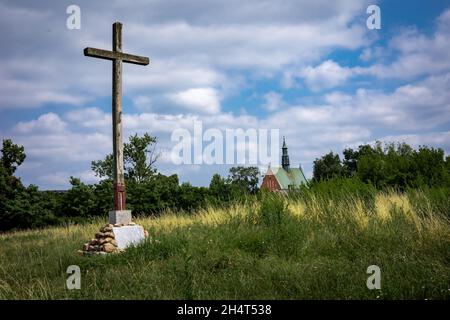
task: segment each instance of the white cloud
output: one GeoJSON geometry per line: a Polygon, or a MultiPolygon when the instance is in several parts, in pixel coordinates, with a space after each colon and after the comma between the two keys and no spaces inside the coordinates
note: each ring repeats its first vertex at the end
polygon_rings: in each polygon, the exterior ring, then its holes
{"type": "Polygon", "coordinates": [[[190,64],[210,65],[220,67],[246,69],[259,69],[276,70],[288,64],[301,62],[306,60],[311,61],[317,60],[317,55],[337,46],[354,49],[369,42],[364,38],[365,29],[361,27],[349,27],[336,21],[305,23],[300,20],[294,24],[266,24],[212,25],[202,26],[183,23],[173,23],[154,26],[134,24],[129,27],[135,37],[147,37],[161,39],[153,50],[159,56],[159,51],[173,53],[178,51],[182,54],[179,58],[190,64]]]}
{"type": "Polygon", "coordinates": [[[418,134],[413,134],[395,135],[385,136],[378,139],[379,141],[390,142],[404,142],[409,144],[418,149],[421,146],[438,146],[450,153],[450,131],[444,131],[442,132],[433,132],[418,134]]]}
{"type": "Polygon", "coordinates": [[[268,1],[230,1],[226,3],[203,1],[192,3],[176,3],[177,10],[173,10],[173,3],[160,1],[149,3],[145,1],[132,4],[133,10],[113,2],[108,5],[102,5],[80,0],[84,14],[81,32],[68,30],[61,22],[61,12],[49,1],[40,1],[39,5],[14,3],[2,4],[0,12],[0,28],[9,31],[1,36],[2,43],[17,43],[4,49],[0,54],[5,67],[0,72],[0,109],[39,107],[47,103],[78,105],[110,95],[111,69],[109,62],[84,57],[81,50],[87,46],[110,48],[109,35],[111,21],[119,19],[124,23],[124,51],[150,56],[151,62],[148,67],[124,65],[124,94],[133,100],[143,96],[169,95],[195,88],[211,88],[225,95],[230,87],[246,85],[245,79],[236,82],[235,71],[249,71],[258,77],[319,61],[322,55],[336,48],[354,49],[369,44],[365,25],[352,23],[355,17],[363,11],[365,2],[337,1],[330,3],[326,1],[285,1],[281,4],[268,1]]]}
{"type": "Polygon", "coordinates": [[[428,145],[442,147],[449,154],[450,146],[445,140],[448,136],[447,131],[443,132],[439,131],[433,134],[414,132],[436,128],[450,124],[450,73],[439,76],[433,76],[417,82],[399,87],[390,93],[360,89],[354,94],[346,94],[338,92],[327,94],[324,98],[324,104],[294,105],[272,114],[266,119],[260,121],[260,126],[270,128],[280,128],[283,135],[287,137],[293,163],[297,161],[310,166],[313,159],[322,155],[330,150],[341,151],[344,147],[384,138],[387,132],[393,131],[405,133],[391,136],[392,140],[403,139],[417,146],[419,141],[428,145]]]}
{"type": "Polygon", "coordinates": [[[215,170],[202,168],[201,174],[188,167],[170,167],[166,156],[172,145],[169,139],[170,133],[177,128],[191,129],[195,120],[202,120],[205,128],[256,128],[281,129],[280,133],[287,136],[292,165],[302,163],[309,173],[313,159],[331,150],[340,151],[344,146],[382,138],[405,139],[414,144],[422,141],[426,144],[441,146],[450,151],[447,126],[450,122],[450,63],[449,57],[450,9],[437,18],[436,31],[427,36],[413,28],[403,30],[384,48],[373,46],[364,22],[354,21],[364,15],[368,2],[342,1],[291,1],[275,2],[262,0],[215,2],[201,1],[185,4],[166,1],[149,2],[140,0],[128,7],[121,1],[113,1],[107,5],[79,0],[85,14],[81,32],[68,31],[61,22],[61,14],[50,1],[40,1],[38,5],[30,2],[24,10],[19,3],[0,4],[0,28],[9,31],[1,35],[2,42],[17,44],[3,48],[0,53],[3,63],[0,72],[0,109],[24,107],[38,107],[49,103],[74,105],[70,111],[57,114],[47,112],[33,120],[19,122],[10,132],[15,142],[24,144],[29,164],[42,164],[35,170],[24,167],[28,177],[49,184],[67,184],[69,175],[77,175],[88,181],[95,181],[89,168],[91,160],[102,158],[111,151],[111,116],[109,109],[87,108],[86,103],[111,95],[111,67],[109,62],[84,57],[81,50],[86,46],[110,48],[110,22],[119,19],[124,23],[124,51],[150,56],[151,62],[148,67],[124,65],[124,95],[140,110],[132,114],[124,104],[123,125],[126,138],[129,134],[148,132],[158,137],[160,147],[164,150],[160,163],[163,172],[177,172],[195,179],[215,170]],[[379,78],[397,78],[403,81],[397,88],[389,91],[367,89],[362,87],[355,92],[332,92],[323,96],[302,97],[297,102],[288,104],[283,98],[289,96],[273,87],[264,95],[263,105],[270,113],[265,117],[252,115],[252,109],[240,114],[221,111],[221,102],[231,94],[240,93],[241,89],[251,90],[255,82],[268,79],[276,81],[280,74],[283,78],[283,88],[302,88],[298,82],[315,91],[339,87],[359,75],[372,75],[379,78]],[[347,67],[325,57],[337,49],[358,50],[362,48],[361,60],[372,65],[368,67],[347,67]],[[386,62],[385,57],[395,57],[394,62],[386,62]]]}
{"type": "MultiPolygon", "coordinates": [[[[220,112],[215,114],[193,115],[148,113],[124,114],[123,119],[126,138],[130,134],[148,132],[158,137],[158,144],[165,153],[174,145],[169,139],[171,132],[178,128],[186,128],[193,133],[193,123],[197,120],[203,121],[204,129],[215,128],[222,130],[234,128],[255,128],[280,129],[280,133],[287,137],[292,164],[296,166],[301,162],[307,173],[311,171],[312,161],[330,150],[341,151],[344,147],[372,141],[377,139],[396,140],[404,139],[415,145],[421,143],[442,147],[449,153],[448,131],[429,134],[425,133],[410,133],[416,130],[431,128],[450,122],[450,94],[447,89],[450,81],[450,75],[425,78],[425,80],[399,87],[391,93],[363,90],[359,90],[353,95],[334,92],[324,96],[324,104],[296,105],[285,105],[282,109],[278,109],[263,119],[249,115],[236,115],[220,112]],[[390,137],[380,134],[390,128],[405,134],[390,137]]],[[[82,110],[72,111],[65,115],[65,124],[56,135],[49,126],[41,125],[63,120],[51,115],[44,115],[28,122],[22,122],[21,127],[26,129],[16,131],[14,141],[24,145],[28,156],[27,161],[45,163],[39,170],[45,178],[40,182],[55,185],[63,180],[63,173],[53,178],[53,172],[46,172],[45,168],[52,168],[56,166],[71,167],[73,171],[62,170],[54,172],[65,172],[80,176],[87,181],[94,181],[89,171],[90,160],[102,158],[111,151],[110,133],[101,133],[102,125],[110,130],[109,125],[102,119],[109,119],[109,114],[92,107],[84,112],[82,110]],[[87,120],[92,121],[92,125],[86,126],[87,120]]],[[[158,166],[165,172],[177,172],[182,174],[182,180],[188,176],[192,179],[196,177],[188,167],[174,167],[163,157],[158,166]]]]}
{"type": "MultiPolygon", "coordinates": [[[[276,109],[265,118],[245,114],[237,115],[222,112],[199,115],[189,114],[162,114],[146,112],[123,115],[125,138],[130,134],[148,132],[158,137],[158,144],[162,150],[170,150],[174,145],[169,139],[171,132],[178,128],[185,128],[192,132],[194,121],[203,120],[204,130],[211,128],[222,130],[236,128],[255,128],[280,129],[280,134],[287,136],[292,165],[303,164],[307,172],[311,171],[312,161],[330,150],[340,151],[345,147],[380,139],[389,140],[405,140],[413,145],[424,144],[441,147],[450,153],[450,147],[447,142],[448,132],[433,129],[450,123],[450,74],[429,77],[423,80],[401,86],[389,93],[364,89],[357,90],[355,94],[332,92],[323,97],[323,103],[313,103],[301,105],[285,105],[280,109],[276,109]],[[390,136],[385,134],[390,130],[404,133],[390,136]],[[415,133],[424,130],[434,130],[434,133],[415,133]]],[[[111,152],[110,123],[110,114],[97,108],[71,110],[63,116],[63,120],[55,114],[49,113],[27,122],[22,122],[14,127],[14,141],[25,146],[27,161],[44,164],[38,170],[46,179],[33,181],[55,186],[58,181],[51,177],[54,171],[76,174],[91,182],[88,172],[91,160],[100,159],[111,152]],[[52,169],[58,167],[66,168],[70,167],[73,171],[52,169]]],[[[166,172],[182,172],[184,179],[200,179],[187,168],[175,168],[163,157],[158,165],[166,172]]],[[[30,170],[20,170],[29,176],[30,170]]],[[[63,181],[61,173],[58,180],[63,181]]]]}
{"type": "Polygon", "coordinates": [[[77,177],[79,177],[81,180],[82,181],[86,183],[95,183],[99,181],[100,179],[95,174],[92,170],[85,170],[87,171],[78,172],[74,174],[72,174],[72,176],[77,177]]]}
{"type": "Polygon", "coordinates": [[[75,109],[66,113],[65,115],[65,119],[82,127],[96,129],[102,131],[111,129],[112,123],[112,114],[103,112],[100,108],[91,107],[89,108],[75,109]]]}
{"type": "Polygon", "coordinates": [[[398,53],[398,57],[394,62],[387,64],[376,64],[368,68],[367,73],[372,74],[380,78],[392,78],[409,79],[420,76],[429,75],[433,75],[448,71],[450,70],[450,61],[448,53],[450,52],[450,41],[448,41],[450,34],[450,9],[443,12],[436,20],[437,25],[434,33],[429,36],[419,32],[415,27],[405,28],[399,35],[394,37],[390,42],[389,49],[398,53]]]}
{"type": "Polygon", "coordinates": [[[371,48],[365,48],[362,52],[359,58],[364,61],[369,61],[372,57],[373,54],[371,48]]]}
{"type": "Polygon", "coordinates": [[[293,122],[299,125],[313,124],[322,128],[327,124],[342,125],[359,125],[370,129],[387,130],[423,130],[430,129],[450,123],[450,93],[448,89],[450,85],[450,72],[437,76],[431,76],[423,80],[400,86],[391,92],[384,92],[375,90],[359,89],[353,94],[333,92],[323,96],[324,104],[301,105],[289,108],[284,111],[286,115],[286,123],[282,123],[281,127],[287,127],[293,122]]]}
{"type": "Polygon", "coordinates": [[[284,87],[291,88],[296,86],[295,80],[299,77],[303,78],[307,87],[316,92],[323,89],[327,89],[342,85],[351,77],[359,75],[371,75],[381,79],[390,78],[408,80],[415,79],[423,76],[438,75],[450,71],[450,59],[448,53],[450,49],[450,44],[448,40],[450,36],[450,9],[443,12],[436,20],[436,30],[432,35],[428,36],[422,33],[415,27],[404,28],[401,32],[390,40],[387,49],[379,46],[364,48],[359,58],[366,62],[371,61],[376,62],[368,67],[344,67],[331,60],[327,60],[316,66],[306,66],[297,72],[289,70],[285,71],[282,83],[284,87]],[[394,60],[388,63],[382,63],[378,60],[395,54],[394,60]]]}
{"type": "Polygon", "coordinates": [[[383,47],[377,46],[375,47],[368,47],[363,50],[359,57],[362,61],[367,62],[375,60],[375,61],[381,59],[383,55],[384,52],[385,54],[385,50],[383,47]]]}
{"type": "Polygon", "coordinates": [[[172,95],[171,98],[173,101],[183,107],[196,113],[201,113],[214,114],[220,112],[220,97],[216,90],[209,88],[193,88],[172,95]]]}
{"type": "Polygon", "coordinates": [[[450,131],[433,131],[435,132],[418,133],[380,136],[375,139],[363,140],[358,140],[345,146],[351,148],[356,148],[360,145],[365,144],[374,144],[378,141],[385,143],[406,143],[413,147],[417,149],[421,146],[425,146],[439,148],[443,149],[446,155],[450,155],[450,131]]]}
{"type": "Polygon", "coordinates": [[[99,181],[99,178],[95,176],[92,170],[87,171],[81,171],[83,172],[75,171],[60,171],[42,175],[38,177],[38,180],[43,183],[51,185],[55,187],[66,188],[69,182],[71,176],[78,178],[85,183],[95,183],[99,181]]]}
{"type": "Polygon", "coordinates": [[[41,182],[55,186],[65,186],[67,185],[69,180],[70,174],[69,172],[61,171],[60,172],[56,172],[39,176],[38,179],[41,182]]]}
{"type": "Polygon", "coordinates": [[[41,115],[38,119],[27,122],[19,122],[12,130],[23,134],[32,133],[46,132],[53,133],[57,133],[62,131],[66,128],[66,123],[60,119],[58,115],[54,113],[49,113],[41,115]]]}
{"type": "Polygon", "coordinates": [[[265,102],[263,106],[266,110],[270,111],[274,111],[285,105],[285,103],[283,100],[281,95],[275,92],[268,92],[268,93],[264,95],[265,102]]]}
{"type": "Polygon", "coordinates": [[[314,91],[318,91],[324,89],[331,88],[336,86],[341,85],[346,81],[351,74],[350,69],[346,67],[342,67],[338,64],[331,60],[327,60],[315,67],[308,66],[299,72],[299,76],[303,77],[306,84],[310,89],[314,91]]]}
{"type": "Polygon", "coordinates": [[[296,72],[288,71],[283,74],[282,84],[284,88],[292,88],[298,86],[296,82],[297,78],[302,78],[307,87],[314,92],[332,88],[344,85],[350,78],[358,75],[370,73],[368,70],[361,67],[344,67],[332,60],[326,60],[316,66],[307,66],[296,72]]]}
{"type": "Polygon", "coordinates": [[[133,102],[135,106],[139,108],[141,110],[151,110],[152,106],[152,101],[150,97],[142,95],[136,96],[138,97],[133,98],[133,102]]]}
{"type": "Polygon", "coordinates": [[[87,132],[83,130],[83,123],[76,123],[76,117],[68,117],[67,121],[63,121],[59,116],[53,113],[48,113],[40,116],[34,120],[20,122],[11,130],[14,134],[14,141],[24,146],[26,151],[27,157],[32,162],[45,163],[51,167],[49,163],[67,163],[93,160],[103,158],[109,151],[111,144],[111,140],[110,135],[97,132],[87,132]],[[75,126],[73,130],[71,128],[75,126]]]}

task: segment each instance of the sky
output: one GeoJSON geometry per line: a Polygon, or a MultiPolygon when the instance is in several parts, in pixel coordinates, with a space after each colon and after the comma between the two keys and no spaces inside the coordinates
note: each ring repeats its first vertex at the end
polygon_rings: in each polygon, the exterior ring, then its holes
{"type": "MultiPolygon", "coordinates": [[[[312,176],[313,160],[331,151],[341,153],[343,149],[374,141],[405,142],[415,147],[422,145],[438,147],[450,155],[450,1],[344,1],[268,1],[264,0],[122,1],[42,1],[0,0],[0,139],[8,138],[24,146],[27,157],[17,172],[23,183],[37,185],[43,189],[64,189],[69,187],[69,177],[74,176],[89,184],[98,181],[90,167],[92,160],[97,160],[112,152],[111,105],[111,64],[107,61],[83,56],[85,46],[111,50],[111,25],[115,20],[123,23],[123,52],[151,57],[149,66],[123,65],[123,126],[125,141],[129,135],[148,132],[158,139],[157,150],[160,155],[156,167],[162,174],[178,174],[181,182],[189,182],[194,185],[208,185],[214,172],[226,176],[230,165],[216,163],[176,164],[170,155],[177,143],[172,136],[179,128],[193,133],[194,123],[201,120],[204,130],[269,129],[279,132],[279,141],[285,135],[292,167],[302,166],[308,179],[312,176]],[[381,13],[381,29],[368,29],[366,21],[371,14],[366,12],[369,5],[378,5],[381,13]],[[77,5],[80,9],[80,29],[67,29],[68,5],[77,5]]],[[[259,160],[257,164],[262,170],[269,163],[259,160]]],[[[259,147],[251,144],[246,147],[252,150],[259,147]]]]}

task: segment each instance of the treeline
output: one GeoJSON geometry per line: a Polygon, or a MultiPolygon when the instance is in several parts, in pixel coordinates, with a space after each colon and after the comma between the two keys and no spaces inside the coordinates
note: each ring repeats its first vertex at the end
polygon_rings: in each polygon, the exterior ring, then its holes
{"type": "Polygon", "coordinates": [[[417,151],[404,143],[390,143],[383,145],[378,141],[374,146],[368,145],[361,145],[356,149],[344,149],[342,160],[338,154],[331,152],[314,161],[313,175],[308,188],[304,188],[294,195],[307,199],[326,199],[327,201],[318,201],[324,206],[323,210],[332,210],[328,201],[333,201],[334,206],[340,204],[344,206],[352,205],[354,198],[363,199],[366,209],[374,210],[376,197],[381,192],[396,192],[405,194],[416,211],[426,215],[431,213],[445,216],[450,218],[450,156],[445,157],[444,150],[422,146],[417,151]]]}
{"type": "MultiPolygon", "coordinates": [[[[40,191],[37,186],[31,185],[26,188],[15,174],[16,169],[22,164],[26,157],[24,148],[7,139],[3,143],[1,151],[0,172],[0,230],[35,228],[66,223],[79,223],[88,222],[90,217],[99,216],[106,216],[112,208],[113,200],[113,160],[112,155],[108,155],[102,160],[92,161],[92,169],[101,180],[94,184],[86,184],[76,177],[70,177],[71,188],[65,192],[40,191]]],[[[258,179],[259,173],[257,167],[234,167],[230,169],[229,177],[224,178],[217,174],[213,176],[209,187],[196,187],[186,183],[180,184],[177,174],[166,176],[158,172],[154,165],[159,155],[155,152],[156,138],[146,134],[142,136],[132,135],[128,142],[124,144],[124,153],[127,209],[131,209],[134,215],[159,215],[167,209],[174,209],[178,211],[191,212],[199,208],[209,205],[225,205],[232,201],[238,201],[249,195],[255,194],[258,189],[258,179]]]]}
{"type": "Polygon", "coordinates": [[[443,149],[439,149],[422,146],[417,150],[404,143],[388,143],[383,146],[380,141],[373,146],[367,144],[359,146],[356,150],[350,148],[343,151],[343,159],[341,160],[338,154],[331,152],[314,161],[313,174],[313,182],[327,181],[332,179],[355,178],[364,183],[372,185],[379,190],[391,188],[401,191],[411,188],[444,187],[450,187],[450,156],[445,157],[443,149]]]}
{"type": "MultiPolygon", "coordinates": [[[[450,156],[445,157],[443,150],[424,146],[416,150],[405,144],[385,144],[377,143],[373,146],[364,144],[355,149],[344,149],[342,160],[338,154],[331,152],[314,161],[313,176],[309,184],[294,192],[293,196],[347,199],[349,194],[356,194],[372,202],[377,191],[388,189],[420,196],[416,191],[426,193],[427,199],[432,199],[438,210],[445,211],[450,215],[450,156]]],[[[24,148],[7,139],[2,144],[0,164],[0,230],[34,228],[65,223],[81,223],[89,221],[89,217],[106,215],[112,209],[113,199],[112,183],[113,163],[112,155],[108,155],[102,160],[92,161],[92,169],[100,179],[97,184],[85,184],[75,177],[70,177],[71,188],[63,193],[41,191],[34,185],[25,187],[14,174],[26,157],[24,148]]],[[[134,215],[159,215],[167,209],[178,211],[191,212],[206,206],[225,206],[233,202],[246,200],[258,193],[259,173],[257,167],[232,167],[227,178],[216,174],[212,177],[209,187],[196,187],[186,183],[180,184],[177,175],[164,176],[154,168],[159,155],[155,152],[156,138],[146,134],[142,136],[133,135],[124,145],[124,150],[127,208],[132,210],[134,215]]]]}

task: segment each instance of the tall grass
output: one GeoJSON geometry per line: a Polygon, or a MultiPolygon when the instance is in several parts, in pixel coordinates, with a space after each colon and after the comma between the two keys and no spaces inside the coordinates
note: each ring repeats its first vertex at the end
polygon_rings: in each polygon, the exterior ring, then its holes
{"type": "Polygon", "coordinates": [[[150,236],[144,243],[121,254],[93,257],[79,257],[76,252],[86,240],[91,238],[104,221],[100,218],[85,226],[69,225],[62,227],[33,231],[18,232],[0,235],[0,298],[5,299],[411,299],[450,299],[450,225],[445,197],[434,197],[432,201],[426,191],[413,191],[403,194],[394,192],[378,193],[372,190],[364,190],[358,193],[323,190],[289,198],[270,194],[263,194],[257,200],[222,208],[207,208],[190,215],[169,211],[157,218],[138,218],[137,222],[149,230],[150,236]],[[82,290],[66,290],[66,267],[74,264],[80,266],[82,273],[82,290]],[[370,290],[366,287],[367,267],[374,264],[381,268],[381,290],[370,290]]]}

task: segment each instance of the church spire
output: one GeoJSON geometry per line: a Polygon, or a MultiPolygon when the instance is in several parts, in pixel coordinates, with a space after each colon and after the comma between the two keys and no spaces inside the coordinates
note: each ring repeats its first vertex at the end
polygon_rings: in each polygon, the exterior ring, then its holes
{"type": "Polygon", "coordinates": [[[289,162],[288,149],[285,141],[285,137],[283,135],[282,157],[282,168],[286,170],[289,170],[290,168],[289,162]]]}

